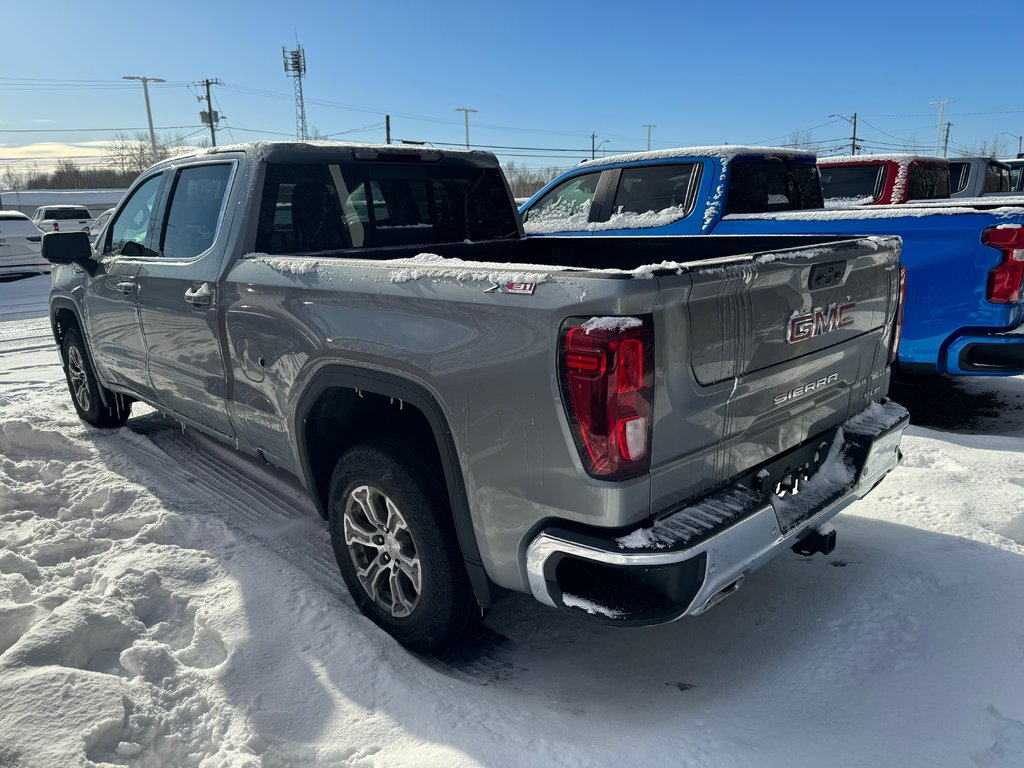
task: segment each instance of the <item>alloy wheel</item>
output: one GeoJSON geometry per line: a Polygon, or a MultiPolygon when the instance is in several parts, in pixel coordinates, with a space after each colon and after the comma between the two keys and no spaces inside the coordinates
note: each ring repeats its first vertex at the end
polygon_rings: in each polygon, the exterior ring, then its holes
{"type": "Polygon", "coordinates": [[[371,599],[381,608],[395,618],[408,617],[418,604],[422,587],[421,564],[412,534],[399,508],[385,493],[369,485],[360,485],[351,490],[346,499],[343,520],[344,539],[361,585],[371,599]]]}

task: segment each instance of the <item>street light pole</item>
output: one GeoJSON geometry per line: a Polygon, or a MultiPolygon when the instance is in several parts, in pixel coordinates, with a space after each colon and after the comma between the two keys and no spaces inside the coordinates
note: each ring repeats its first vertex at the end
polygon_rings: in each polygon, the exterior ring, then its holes
{"type": "Polygon", "coordinates": [[[161,78],[140,76],[122,76],[126,80],[134,80],[141,81],[143,86],[152,151],[153,159],[154,163],[158,161],[158,153],[148,90],[148,82],[162,83],[167,81],[161,78]]]}
{"type": "Polygon", "coordinates": [[[470,146],[469,133],[469,113],[473,112],[474,114],[480,110],[469,108],[457,108],[453,111],[460,111],[464,113],[465,119],[465,144],[468,150],[470,146]]]}
{"type": "Polygon", "coordinates": [[[1008,135],[1012,137],[1018,138],[1018,151],[1017,156],[1020,157],[1024,154],[1024,135],[1019,135],[1004,131],[1002,134],[1008,135]]]}
{"type": "Polygon", "coordinates": [[[651,132],[653,128],[658,127],[653,124],[645,124],[641,127],[647,127],[647,150],[650,151],[651,147],[651,132]]]}
{"type": "Polygon", "coordinates": [[[956,100],[942,100],[930,102],[930,105],[934,105],[938,104],[940,107],[935,154],[938,156],[941,144],[942,130],[945,104],[954,102],[956,100]]]}

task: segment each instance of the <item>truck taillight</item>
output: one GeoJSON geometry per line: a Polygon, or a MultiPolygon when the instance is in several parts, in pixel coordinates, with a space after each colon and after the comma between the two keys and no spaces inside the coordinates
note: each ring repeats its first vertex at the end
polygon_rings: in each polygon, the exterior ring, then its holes
{"type": "Polygon", "coordinates": [[[59,222],[54,220],[53,225],[53,232],[59,232],[59,222]]]}
{"type": "Polygon", "coordinates": [[[631,318],[621,318],[622,322],[585,325],[584,318],[569,319],[563,326],[559,351],[559,368],[564,401],[575,441],[586,470],[592,476],[610,479],[622,479],[642,474],[650,469],[650,454],[653,382],[653,334],[650,316],[641,321],[631,318]]]}
{"type": "Polygon", "coordinates": [[[1024,273],[1024,227],[991,227],[982,232],[982,243],[999,250],[1002,255],[1001,263],[992,268],[988,275],[987,292],[986,296],[989,301],[995,303],[1015,303],[1019,301],[1024,273]]]}
{"type": "Polygon", "coordinates": [[[904,319],[904,312],[906,292],[907,273],[905,265],[899,264],[899,271],[898,305],[896,311],[895,324],[889,362],[891,364],[895,363],[898,356],[899,345],[901,338],[904,319]]]}

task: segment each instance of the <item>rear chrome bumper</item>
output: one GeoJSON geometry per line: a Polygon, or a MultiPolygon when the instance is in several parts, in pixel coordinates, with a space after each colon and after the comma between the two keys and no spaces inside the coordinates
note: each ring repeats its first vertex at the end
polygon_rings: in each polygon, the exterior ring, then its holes
{"type": "Polygon", "coordinates": [[[781,499],[767,490],[753,490],[750,480],[768,474],[756,472],[706,497],[659,518],[650,525],[612,535],[599,531],[550,527],[537,534],[526,551],[526,565],[532,594],[542,603],[574,611],[604,623],[620,625],[653,625],[704,612],[736,590],[747,576],[873,489],[900,462],[899,444],[910,417],[902,406],[891,402],[874,404],[842,425],[822,447],[829,457],[796,494],[781,499]]]}

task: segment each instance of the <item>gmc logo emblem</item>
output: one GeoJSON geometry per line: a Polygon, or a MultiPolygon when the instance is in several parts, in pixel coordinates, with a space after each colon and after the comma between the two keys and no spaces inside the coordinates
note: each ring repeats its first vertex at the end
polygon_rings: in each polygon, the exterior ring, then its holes
{"type": "Polygon", "coordinates": [[[810,311],[799,310],[793,313],[786,326],[786,342],[792,344],[810,339],[850,325],[855,321],[848,315],[856,306],[856,302],[848,302],[843,304],[831,304],[825,309],[818,307],[810,311]]]}

